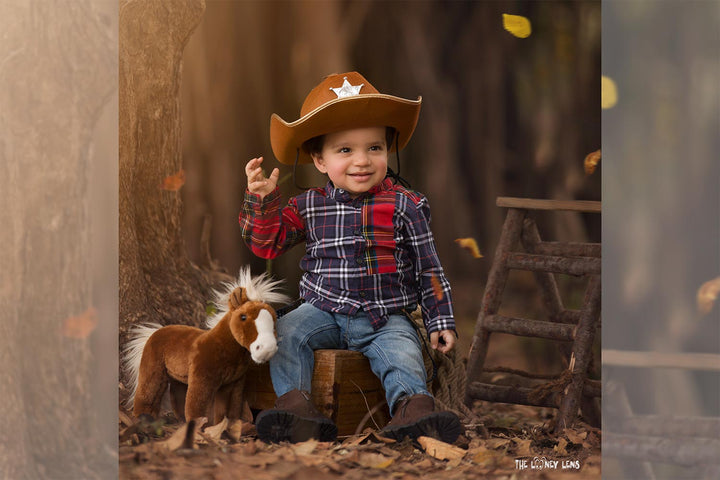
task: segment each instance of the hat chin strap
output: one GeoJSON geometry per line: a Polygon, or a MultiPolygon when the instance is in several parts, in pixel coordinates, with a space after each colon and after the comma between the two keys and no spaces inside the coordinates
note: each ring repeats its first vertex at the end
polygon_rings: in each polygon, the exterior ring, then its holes
{"type": "Polygon", "coordinates": [[[400,170],[401,166],[399,152],[399,132],[396,131],[394,140],[396,151],[397,169],[397,173],[395,172],[388,166],[387,171],[386,178],[391,178],[394,184],[400,183],[404,187],[409,189],[412,188],[409,182],[400,176],[400,170]]]}

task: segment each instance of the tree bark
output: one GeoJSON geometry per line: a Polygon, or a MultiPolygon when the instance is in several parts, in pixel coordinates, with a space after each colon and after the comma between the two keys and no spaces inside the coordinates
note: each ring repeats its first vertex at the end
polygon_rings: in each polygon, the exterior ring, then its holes
{"type": "Polygon", "coordinates": [[[4,35],[0,47],[0,158],[0,191],[3,207],[0,211],[0,269],[3,275],[0,285],[0,380],[3,393],[2,426],[0,433],[0,475],[4,478],[101,478],[100,470],[115,462],[111,456],[112,444],[99,438],[99,408],[91,400],[93,357],[89,335],[74,335],[65,330],[67,320],[92,310],[87,193],[89,164],[95,124],[114,87],[116,49],[112,33],[112,9],[89,1],[65,2],[33,1],[0,4],[0,30],[4,35]]]}
{"type": "Polygon", "coordinates": [[[180,141],[180,88],[183,51],[191,34],[199,24],[205,9],[204,0],[182,0],[152,1],[126,0],[120,6],[120,43],[119,94],[120,162],[119,166],[120,254],[119,269],[121,345],[129,327],[133,324],[147,321],[197,325],[202,321],[208,296],[208,279],[188,258],[181,232],[181,201],[179,192],[161,188],[164,179],[179,172],[182,167],[180,141]]]}

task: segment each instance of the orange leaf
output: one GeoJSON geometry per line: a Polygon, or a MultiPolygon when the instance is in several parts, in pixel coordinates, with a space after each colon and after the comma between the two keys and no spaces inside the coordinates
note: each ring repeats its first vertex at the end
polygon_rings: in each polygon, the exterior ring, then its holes
{"type": "Polygon", "coordinates": [[[474,238],[469,237],[467,238],[463,238],[455,239],[455,242],[459,244],[463,248],[467,249],[471,254],[475,258],[481,258],[484,256],[480,252],[477,244],[474,238]]]}
{"type": "Polygon", "coordinates": [[[97,325],[97,312],[92,306],[78,316],[72,316],[64,320],[62,332],[64,336],[71,338],[83,339],[87,338],[97,325]]]}
{"type": "Polygon", "coordinates": [[[431,273],[431,283],[433,290],[435,296],[438,301],[442,300],[444,297],[444,292],[439,280],[437,276],[433,273],[432,275],[431,273]]]}
{"type": "Polygon", "coordinates": [[[707,314],[711,311],[715,301],[720,293],[720,276],[714,279],[704,283],[697,292],[697,300],[698,310],[703,314],[707,314]]]}
{"type": "Polygon", "coordinates": [[[595,170],[597,165],[601,159],[601,149],[591,153],[586,156],[584,160],[584,170],[587,175],[593,174],[595,170]]]}
{"type": "Polygon", "coordinates": [[[186,177],[184,169],[181,169],[180,171],[163,179],[161,186],[162,189],[169,191],[177,191],[184,185],[186,177]]]}

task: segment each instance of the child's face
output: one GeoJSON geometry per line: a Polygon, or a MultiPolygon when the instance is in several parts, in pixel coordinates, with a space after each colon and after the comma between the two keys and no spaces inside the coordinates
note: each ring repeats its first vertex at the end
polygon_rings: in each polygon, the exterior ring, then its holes
{"type": "Polygon", "coordinates": [[[322,151],[318,154],[312,154],[316,168],[323,173],[327,173],[330,179],[336,187],[347,191],[352,197],[356,197],[382,182],[387,172],[388,150],[385,127],[367,127],[341,131],[325,135],[322,151]]]}

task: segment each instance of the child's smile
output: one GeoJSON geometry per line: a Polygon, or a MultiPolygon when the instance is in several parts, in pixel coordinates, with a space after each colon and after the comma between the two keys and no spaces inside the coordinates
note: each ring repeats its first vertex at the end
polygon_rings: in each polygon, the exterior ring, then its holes
{"type": "Polygon", "coordinates": [[[352,196],[357,196],[369,190],[383,181],[387,171],[388,149],[386,141],[386,127],[366,127],[337,132],[326,135],[321,153],[313,156],[314,163],[320,172],[327,173],[334,186],[346,191],[352,196]]]}

